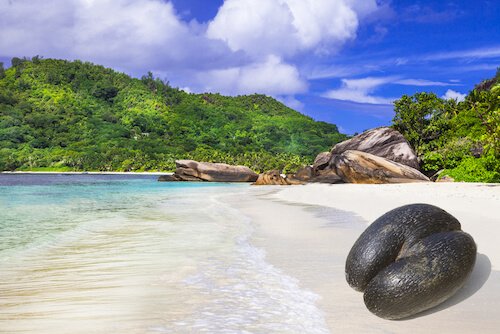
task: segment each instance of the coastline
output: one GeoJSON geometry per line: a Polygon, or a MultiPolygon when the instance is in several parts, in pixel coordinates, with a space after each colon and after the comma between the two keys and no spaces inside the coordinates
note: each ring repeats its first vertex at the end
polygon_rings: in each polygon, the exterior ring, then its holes
{"type": "Polygon", "coordinates": [[[496,185],[480,184],[448,184],[431,183],[425,184],[367,185],[344,184],[340,185],[310,184],[306,186],[251,188],[247,200],[227,199],[229,203],[250,218],[255,229],[251,242],[265,251],[267,261],[288,275],[297,278],[301,287],[320,296],[318,302],[331,332],[340,331],[358,333],[393,333],[407,331],[414,333],[426,333],[439,331],[443,333],[469,333],[479,331],[483,333],[496,333],[500,325],[497,311],[500,306],[500,288],[497,283],[500,279],[500,246],[496,241],[496,236],[500,230],[500,222],[498,218],[500,203],[500,187],[496,185]],[[389,210],[404,204],[418,202],[429,203],[442,207],[460,220],[463,230],[473,236],[479,248],[475,267],[465,286],[454,296],[439,306],[406,320],[390,321],[376,317],[365,308],[362,294],[351,289],[345,281],[344,274],[345,259],[352,245],[362,231],[377,217],[389,210]]]}

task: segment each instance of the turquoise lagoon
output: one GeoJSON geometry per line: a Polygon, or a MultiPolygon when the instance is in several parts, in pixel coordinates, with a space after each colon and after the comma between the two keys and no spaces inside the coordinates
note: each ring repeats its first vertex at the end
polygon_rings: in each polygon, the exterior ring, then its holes
{"type": "Polygon", "coordinates": [[[155,176],[131,175],[20,175],[0,174],[0,333],[324,333],[328,332],[323,315],[315,304],[317,296],[300,288],[298,282],[266,262],[264,251],[251,245],[252,222],[222,200],[226,196],[242,198],[249,195],[249,186],[245,184],[189,183],[158,183],[155,176]]]}

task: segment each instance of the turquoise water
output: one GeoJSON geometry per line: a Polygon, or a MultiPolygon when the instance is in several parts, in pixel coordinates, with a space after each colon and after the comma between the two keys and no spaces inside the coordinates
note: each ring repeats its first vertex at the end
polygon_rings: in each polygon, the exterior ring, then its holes
{"type": "MultiPolygon", "coordinates": [[[[88,175],[43,175],[30,174],[26,175],[0,175],[0,241],[0,262],[11,254],[31,248],[42,246],[60,237],[63,232],[83,227],[85,223],[97,220],[116,219],[117,215],[125,215],[127,220],[137,215],[147,219],[159,214],[154,209],[160,202],[167,201],[178,193],[186,194],[200,190],[204,191],[216,188],[230,187],[226,184],[208,183],[159,183],[156,176],[88,175]]],[[[235,187],[240,185],[231,185],[235,187]]]]}
{"type": "Polygon", "coordinates": [[[224,203],[223,197],[243,197],[248,195],[249,185],[206,183],[158,183],[155,176],[64,175],[8,175],[0,174],[0,314],[0,333],[7,333],[251,333],[327,333],[322,313],[315,306],[317,296],[299,288],[298,282],[267,263],[264,252],[248,243],[253,226],[246,217],[224,203]]]}

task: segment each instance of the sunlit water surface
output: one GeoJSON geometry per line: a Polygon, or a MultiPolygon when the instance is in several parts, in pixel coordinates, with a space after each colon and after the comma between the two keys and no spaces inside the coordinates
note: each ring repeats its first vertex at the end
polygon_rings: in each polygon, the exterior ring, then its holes
{"type": "Polygon", "coordinates": [[[221,195],[244,197],[249,185],[193,183],[160,183],[152,176],[68,175],[1,175],[0,180],[0,333],[295,333],[328,333],[322,313],[315,306],[317,296],[299,288],[298,282],[267,263],[263,251],[254,247],[248,241],[253,229],[248,219],[219,200],[221,195]]]}

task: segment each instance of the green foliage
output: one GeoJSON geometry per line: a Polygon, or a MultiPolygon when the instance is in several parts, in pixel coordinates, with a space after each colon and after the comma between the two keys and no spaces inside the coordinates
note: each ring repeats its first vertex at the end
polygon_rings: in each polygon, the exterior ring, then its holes
{"type": "Polygon", "coordinates": [[[316,154],[345,139],[335,125],[316,121],[289,108],[269,97],[261,95],[227,97],[216,94],[189,94],[175,88],[149,73],[140,79],[134,79],[122,73],[86,62],[35,58],[13,58],[11,67],[0,76],[0,170],[38,170],[42,169],[119,171],[174,170],[176,159],[190,159],[247,165],[258,171],[277,168],[291,171],[311,162],[316,154]]]}
{"type": "Polygon", "coordinates": [[[469,156],[463,159],[458,166],[452,169],[445,169],[442,173],[442,175],[450,175],[455,181],[472,182],[485,182],[489,183],[500,182],[500,161],[494,155],[483,156],[485,157],[475,158],[469,156]]]}
{"type": "Polygon", "coordinates": [[[393,125],[395,129],[404,134],[409,143],[415,148],[417,152],[421,152],[421,146],[426,142],[427,132],[431,132],[430,125],[432,119],[437,115],[442,114],[442,104],[440,100],[435,94],[422,92],[424,93],[418,93],[412,96],[403,95],[401,99],[397,100],[394,104],[395,116],[393,120],[393,125]]]}
{"type": "Polygon", "coordinates": [[[393,120],[393,127],[400,131],[408,140],[422,160],[422,169],[430,174],[442,169],[446,170],[441,175],[451,175],[456,181],[499,182],[500,150],[500,69],[495,78],[484,81],[471,91],[464,101],[459,103],[453,100],[443,100],[433,94],[425,93],[419,93],[412,96],[404,96],[399,100],[395,102],[395,110],[396,114],[393,120]]]}

